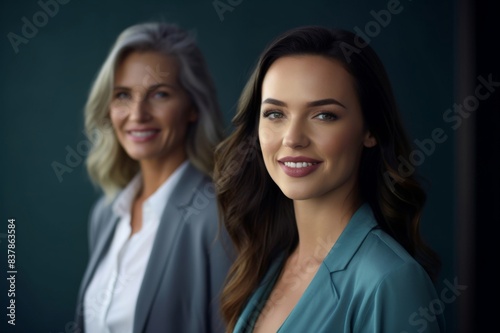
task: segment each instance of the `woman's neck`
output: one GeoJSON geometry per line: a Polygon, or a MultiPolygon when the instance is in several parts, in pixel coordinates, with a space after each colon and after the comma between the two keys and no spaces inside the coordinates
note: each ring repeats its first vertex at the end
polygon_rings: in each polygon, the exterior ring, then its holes
{"type": "Polygon", "coordinates": [[[180,159],[175,161],[161,162],[156,160],[140,161],[141,169],[142,183],[142,187],[137,197],[139,199],[145,199],[152,195],[156,191],[175,171],[185,160],[180,159]]]}
{"type": "Polygon", "coordinates": [[[299,238],[299,242],[294,252],[297,256],[299,262],[315,261],[319,263],[322,262],[345,228],[354,213],[360,205],[360,201],[357,195],[340,197],[332,195],[308,200],[294,201],[294,208],[299,238]]]}

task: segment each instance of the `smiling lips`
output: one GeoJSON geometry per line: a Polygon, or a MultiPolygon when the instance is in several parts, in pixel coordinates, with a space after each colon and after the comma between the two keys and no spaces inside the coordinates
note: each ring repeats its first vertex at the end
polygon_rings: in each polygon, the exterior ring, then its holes
{"type": "Polygon", "coordinates": [[[130,130],[126,131],[127,135],[132,141],[137,142],[146,142],[152,140],[157,136],[160,131],[156,129],[146,129],[144,130],[130,130]]]}
{"type": "Polygon", "coordinates": [[[285,173],[286,174],[291,177],[305,177],[313,172],[319,167],[322,162],[317,160],[312,159],[307,157],[297,156],[299,157],[286,157],[278,160],[280,166],[285,173]]]}

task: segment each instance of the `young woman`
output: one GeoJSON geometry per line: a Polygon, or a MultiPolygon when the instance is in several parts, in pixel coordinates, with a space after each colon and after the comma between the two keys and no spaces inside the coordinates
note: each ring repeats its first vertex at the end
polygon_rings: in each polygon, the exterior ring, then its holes
{"type": "Polygon", "coordinates": [[[99,185],[106,195],[98,201],[92,211],[89,229],[90,258],[79,293],[76,325],[80,332],[223,332],[224,328],[219,313],[219,294],[231,262],[218,237],[218,215],[214,187],[210,177],[213,166],[213,149],[220,142],[222,121],[212,80],[200,51],[188,33],[174,25],[159,23],[133,25],[122,32],[114,44],[93,85],[85,110],[86,131],[97,139],[88,157],[87,166],[91,179],[99,185]]]}
{"type": "Polygon", "coordinates": [[[409,156],[410,146],[400,120],[389,81],[381,61],[369,46],[351,32],[318,27],[301,27],[287,32],[273,41],[263,53],[241,97],[237,114],[233,120],[235,131],[217,148],[215,180],[224,223],[237,249],[238,255],[231,269],[222,296],[222,311],[230,332],[392,332],[443,332],[444,320],[432,279],[436,277],[440,259],[423,243],[419,230],[420,218],[426,196],[413,174],[406,178],[398,174],[398,156],[409,156]]]}

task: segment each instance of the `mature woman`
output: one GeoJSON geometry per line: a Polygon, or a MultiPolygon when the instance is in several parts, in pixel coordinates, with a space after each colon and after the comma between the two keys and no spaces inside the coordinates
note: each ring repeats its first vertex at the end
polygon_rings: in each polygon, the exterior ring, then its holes
{"type": "Polygon", "coordinates": [[[230,332],[392,332],[442,332],[444,328],[443,312],[433,284],[440,260],[423,242],[419,230],[420,218],[426,196],[413,174],[406,178],[398,174],[398,156],[408,157],[410,145],[401,123],[390,84],[382,63],[372,49],[352,33],[318,27],[301,27],[287,32],[272,42],[262,55],[241,97],[237,114],[234,119],[235,130],[217,149],[215,179],[224,223],[239,253],[229,274],[222,297],[222,311],[230,332]]]}
{"type": "Polygon", "coordinates": [[[219,294],[226,274],[231,262],[218,235],[218,214],[214,187],[210,178],[213,165],[213,149],[220,142],[222,121],[213,83],[201,53],[195,42],[188,33],[174,25],[159,23],[147,23],[129,27],[120,34],[111,50],[92,87],[85,109],[85,130],[96,140],[87,160],[89,176],[106,193],[92,209],[89,230],[90,259],[82,283],[78,300],[77,327],[85,332],[221,332],[225,329],[219,315],[219,294]]]}

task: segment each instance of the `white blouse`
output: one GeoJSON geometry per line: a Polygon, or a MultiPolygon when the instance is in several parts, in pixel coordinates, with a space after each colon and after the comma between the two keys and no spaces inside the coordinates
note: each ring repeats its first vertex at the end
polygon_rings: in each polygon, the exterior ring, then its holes
{"type": "Polygon", "coordinates": [[[133,201],[142,184],[142,178],[139,173],[118,196],[113,206],[113,211],[120,219],[117,225],[111,245],[98,266],[84,296],[84,323],[86,332],[99,333],[131,333],[133,329],[136,303],[155,237],[165,205],[171,196],[173,189],[190,163],[186,160],[143,204],[141,229],[131,236],[131,209],[133,201]]]}

